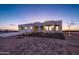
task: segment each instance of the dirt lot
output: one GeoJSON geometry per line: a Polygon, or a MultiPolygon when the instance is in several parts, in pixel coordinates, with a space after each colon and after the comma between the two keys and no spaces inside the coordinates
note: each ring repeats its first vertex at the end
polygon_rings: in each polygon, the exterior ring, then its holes
{"type": "Polygon", "coordinates": [[[51,37],[49,37],[45,36],[47,37],[43,37],[29,36],[25,36],[21,35],[13,37],[1,38],[0,39],[0,54],[3,55],[1,54],[12,55],[78,55],[79,53],[79,38],[78,40],[79,36],[79,32],[72,32],[70,37],[68,36],[68,32],[63,32],[63,33],[65,37],[65,39],[57,39],[59,38],[55,39],[51,37]]]}

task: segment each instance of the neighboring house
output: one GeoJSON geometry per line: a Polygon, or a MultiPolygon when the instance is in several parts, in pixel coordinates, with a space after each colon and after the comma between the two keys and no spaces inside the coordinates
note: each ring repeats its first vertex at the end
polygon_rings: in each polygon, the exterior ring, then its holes
{"type": "Polygon", "coordinates": [[[30,32],[40,32],[49,33],[62,32],[62,20],[58,20],[60,21],[47,21],[43,23],[37,22],[33,23],[25,24],[18,25],[20,31],[25,30],[23,31],[30,32]]]}

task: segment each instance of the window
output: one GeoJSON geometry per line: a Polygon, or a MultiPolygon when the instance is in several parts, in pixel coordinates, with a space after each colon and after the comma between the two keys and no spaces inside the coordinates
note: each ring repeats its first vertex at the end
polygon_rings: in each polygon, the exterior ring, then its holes
{"type": "Polygon", "coordinates": [[[26,30],[29,28],[25,27],[26,30]]]}
{"type": "Polygon", "coordinates": [[[44,26],[45,30],[48,30],[48,26],[44,26]]]}
{"type": "Polygon", "coordinates": [[[27,30],[29,29],[29,30],[34,28],[32,27],[32,25],[31,27],[24,27],[26,31],[27,30]]]}
{"type": "Polygon", "coordinates": [[[32,25],[30,28],[31,29],[33,29],[32,25]]]}
{"type": "Polygon", "coordinates": [[[56,26],[56,31],[60,30],[59,29],[59,26],[56,26]]]}
{"type": "Polygon", "coordinates": [[[54,25],[50,25],[52,26],[49,26],[49,29],[50,31],[54,29],[54,25]]]}
{"type": "Polygon", "coordinates": [[[54,28],[54,25],[49,25],[51,26],[44,26],[45,30],[50,30],[51,32],[54,28]]]}

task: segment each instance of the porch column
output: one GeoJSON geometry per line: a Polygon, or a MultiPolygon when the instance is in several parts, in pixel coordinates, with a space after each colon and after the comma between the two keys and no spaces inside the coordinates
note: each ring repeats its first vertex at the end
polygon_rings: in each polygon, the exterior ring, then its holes
{"type": "Polygon", "coordinates": [[[38,26],[38,32],[41,32],[41,28],[42,27],[38,26]]]}
{"type": "Polygon", "coordinates": [[[62,32],[62,26],[60,24],[59,28],[59,32],[62,32]]]}
{"type": "Polygon", "coordinates": [[[48,26],[48,32],[50,32],[49,27],[51,26],[48,26]]]}
{"type": "Polygon", "coordinates": [[[56,25],[54,25],[54,32],[56,32],[56,25]]]}

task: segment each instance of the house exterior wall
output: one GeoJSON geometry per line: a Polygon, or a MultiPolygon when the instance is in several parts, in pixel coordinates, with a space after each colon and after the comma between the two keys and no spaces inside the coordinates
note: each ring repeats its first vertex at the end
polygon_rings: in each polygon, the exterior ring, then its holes
{"type": "Polygon", "coordinates": [[[47,21],[43,23],[38,22],[27,24],[18,25],[20,31],[25,30],[23,31],[30,32],[40,32],[49,33],[62,32],[62,21],[61,20],[59,21],[47,21]],[[58,30],[56,30],[57,28],[58,26],[58,30]]]}

